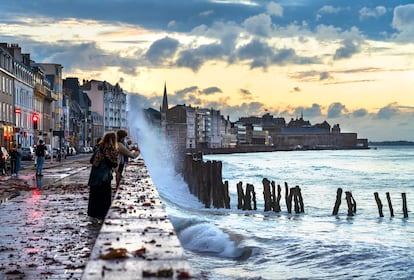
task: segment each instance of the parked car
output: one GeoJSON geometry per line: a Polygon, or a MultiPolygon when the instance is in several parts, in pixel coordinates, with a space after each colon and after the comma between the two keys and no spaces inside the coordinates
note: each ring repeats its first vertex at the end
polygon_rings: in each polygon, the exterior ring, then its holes
{"type": "Polygon", "coordinates": [[[22,152],[22,160],[33,160],[35,156],[35,151],[33,147],[23,147],[21,148],[22,152]]]}

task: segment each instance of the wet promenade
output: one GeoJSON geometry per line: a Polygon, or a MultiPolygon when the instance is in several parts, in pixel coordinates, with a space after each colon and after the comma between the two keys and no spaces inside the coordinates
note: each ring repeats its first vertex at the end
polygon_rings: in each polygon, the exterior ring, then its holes
{"type": "Polygon", "coordinates": [[[0,207],[0,280],[11,279],[168,279],[189,278],[190,268],[183,255],[183,251],[172,227],[167,218],[161,202],[142,161],[127,167],[124,181],[117,193],[107,218],[102,225],[89,219],[86,213],[88,200],[88,188],[85,184],[89,175],[88,155],[82,159],[57,163],[46,163],[43,177],[37,178],[33,176],[34,170],[30,167],[22,171],[18,178],[7,176],[0,177],[0,196],[2,200],[0,207]]]}
{"type": "Polygon", "coordinates": [[[89,174],[89,170],[86,166],[87,159],[72,161],[67,161],[60,163],[45,163],[44,177],[34,178],[34,169],[30,167],[22,171],[18,178],[7,176],[0,177],[0,187],[3,200],[0,206],[0,280],[7,279],[80,279],[96,237],[100,229],[100,225],[92,223],[86,215],[88,196],[88,189],[84,183],[89,174]]]}

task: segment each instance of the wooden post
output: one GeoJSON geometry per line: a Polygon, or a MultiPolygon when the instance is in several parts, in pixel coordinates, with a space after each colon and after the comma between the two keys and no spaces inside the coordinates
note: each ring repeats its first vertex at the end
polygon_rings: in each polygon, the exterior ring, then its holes
{"type": "Polygon", "coordinates": [[[270,182],[267,178],[263,178],[262,182],[263,186],[264,204],[264,211],[270,211],[272,207],[272,201],[270,187],[270,182]]]}
{"type": "Polygon", "coordinates": [[[337,191],[336,200],[332,214],[333,215],[337,215],[338,213],[341,202],[342,192],[342,188],[338,188],[337,191]]]}
{"type": "Polygon", "coordinates": [[[295,213],[299,213],[300,212],[299,208],[299,204],[297,192],[297,188],[295,187],[291,188],[290,187],[290,192],[291,198],[291,200],[293,196],[294,206],[295,213]]]}
{"type": "Polygon", "coordinates": [[[254,188],[254,187],[255,186],[251,185],[252,198],[253,202],[253,210],[257,210],[257,206],[256,195],[254,188]]]}
{"type": "Polygon", "coordinates": [[[273,180],[271,183],[272,187],[273,211],[276,212],[280,212],[281,210],[280,205],[281,193],[281,189],[280,185],[277,185],[277,196],[276,193],[276,188],[275,183],[273,180]]]}
{"type": "Polygon", "coordinates": [[[289,188],[287,182],[285,182],[285,200],[287,208],[288,213],[291,213],[292,205],[292,196],[290,192],[289,193],[289,188]]]}
{"type": "Polygon", "coordinates": [[[406,193],[402,193],[403,208],[404,218],[408,218],[408,213],[407,204],[406,197],[406,193]]]}
{"type": "Polygon", "coordinates": [[[246,188],[246,190],[244,198],[244,205],[243,210],[252,210],[251,203],[251,189],[250,184],[247,183],[246,188]]]}
{"type": "Polygon", "coordinates": [[[271,209],[275,212],[277,211],[275,210],[277,206],[276,205],[276,190],[275,183],[273,180],[271,183],[272,192],[271,190],[271,202],[272,200],[271,209]]]}
{"type": "Polygon", "coordinates": [[[210,173],[211,175],[211,161],[206,161],[208,162],[201,162],[201,167],[202,165],[201,172],[200,177],[199,177],[201,182],[200,185],[200,196],[199,196],[203,202],[206,208],[210,208],[211,207],[212,197],[212,193],[211,178],[210,173]]]}
{"type": "Polygon", "coordinates": [[[298,197],[299,207],[299,213],[304,213],[304,207],[303,198],[301,192],[301,188],[298,186],[296,186],[296,192],[298,197]]]}
{"type": "Polygon", "coordinates": [[[352,196],[352,193],[348,191],[346,192],[345,192],[348,208],[348,216],[353,216],[356,211],[356,203],[352,196]]]}
{"type": "Polygon", "coordinates": [[[281,196],[281,187],[278,183],[278,185],[277,188],[278,186],[277,193],[278,191],[276,202],[276,207],[274,211],[276,212],[280,212],[281,210],[280,204],[281,196]]]}
{"type": "Polygon", "coordinates": [[[374,192],[374,196],[378,207],[379,215],[380,217],[384,217],[382,209],[383,206],[378,194],[378,192],[374,192]]]}
{"type": "Polygon", "coordinates": [[[238,201],[238,209],[243,209],[244,211],[244,201],[245,201],[243,188],[242,184],[244,184],[240,181],[241,182],[237,183],[237,187],[238,201]]]}
{"type": "Polygon", "coordinates": [[[386,195],[389,207],[390,212],[390,216],[393,217],[394,217],[394,212],[390,196],[389,192],[386,192],[386,195]]]}
{"type": "Polygon", "coordinates": [[[230,201],[229,190],[229,186],[228,181],[225,181],[223,185],[224,193],[224,204],[226,209],[230,209],[230,201]]]}

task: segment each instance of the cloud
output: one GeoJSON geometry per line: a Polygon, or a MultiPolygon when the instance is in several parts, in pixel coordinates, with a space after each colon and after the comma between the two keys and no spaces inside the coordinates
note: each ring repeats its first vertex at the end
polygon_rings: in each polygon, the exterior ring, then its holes
{"type": "Polygon", "coordinates": [[[328,108],[328,112],[327,114],[328,118],[337,118],[343,116],[341,115],[347,112],[346,106],[341,103],[337,102],[336,103],[332,103],[328,108]]]}
{"type": "Polygon", "coordinates": [[[334,56],[334,60],[338,60],[352,57],[352,56],[360,51],[360,47],[358,41],[357,41],[350,39],[346,39],[342,41],[342,47],[338,48],[335,53],[334,56]]]}
{"type": "Polygon", "coordinates": [[[320,81],[332,79],[332,77],[329,72],[323,71],[325,72],[321,72],[319,76],[319,79],[320,81]]]}
{"type": "Polygon", "coordinates": [[[266,10],[268,14],[273,16],[282,17],[283,15],[283,8],[280,4],[273,2],[267,3],[266,10]]]}
{"type": "Polygon", "coordinates": [[[247,89],[239,89],[240,94],[241,94],[243,99],[247,100],[251,100],[253,98],[253,94],[247,89]]]}
{"type": "Polygon", "coordinates": [[[243,22],[243,26],[245,27],[246,31],[256,36],[265,37],[269,37],[272,32],[272,20],[270,16],[266,14],[260,14],[251,17],[247,19],[243,22]]]}
{"type": "Polygon", "coordinates": [[[40,61],[45,63],[49,62],[62,64],[68,73],[77,69],[82,69],[83,71],[100,70],[106,67],[117,67],[120,72],[130,75],[137,75],[136,68],[138,60],[134,58],[126,58],[115,52],[112,53],[108,52],[97,46],[95,42],[76,44],[71,44],[70,42],[60,41],[55,44],[39,44],[34,47],[33,53],[31,53],[32,57],[37,56],[41,57],[40,61]]]}
{"type": "Polygon", "coordinates": [[[221,45],[212,43],[214,44],[206,44],[194,49],[189,49],[181,51],[177,60],[175,64],[180,67],[186,67],[191,69],[195,72],[199,70],[204,63],[208,60],[220,59],[223,58],[225,52],[221,45]]]}
{"type": "Polygon", "coordinates": [[[363,20],[369,18],[377,18],[386,14],[387,10],[386,7],[382,6],[378,6],[372,9],[367,7],[362,7],[364,8],[360,9],[359,14],[360,19],[363,20]]]}
{"type": "Polygon", "coordinates": [[[395,7],[393,17],[392,23],[392,27],[396,29],[399,33],[394,36],[394,39],[405,42],[414,42],[414,4],[409,4],[407,5],[403,5],[395,7]]]}
{"type": "Polygon", "coordinates": [[[395,116],[399,113],[399,108],[397,103],[391,103],[384,107],[379,109],[379,110],[376,115],[376,118],[380,119],[384,119],[388,120],[395,116]]]}
{"type": "Polygon", "coordinates": [[[216,87],[212,86],[214,87],[209,87],[204,89],[199,92],[202,94],[209,95],[217,93],[222,93],[222,90],[218,87],[216,87]]]}
{"type": "Polygon", "coordinates": [[[322,115],[321,110],[322,112],[322,108],[321,105],[315,103],[310,107],[298,107],[294,109],[294,114],[297,115],[303,115],[305,119],[311,119],[316,117],[320,117],[322,115]]]}
{"type": "Polygon", "coordinates": [[[332,6],[330,5],[325,5],[317,11],[316,19],[317,21],[321,19],[324,14],[336,14],[340,12],[341,10],[341,8],[332,6]]]}
{"type": "Polygon", "coordinates": [[[172,58],[175,54],[179,46],[179,41],[175,39],[168,37],[166,37],[159,40],[153,42],[146,53],[145,56],[150,62],[156,65],[161,63],[165,61],[167,59],[172,58]]]}
{"type": "Polygon", "coordinates": [[[360,108],[362,109],[354,110],[356,111],[352,112],[352,116],[358,118],[364,117],[368,115],[368,111],[366,109],[360,108]]]}

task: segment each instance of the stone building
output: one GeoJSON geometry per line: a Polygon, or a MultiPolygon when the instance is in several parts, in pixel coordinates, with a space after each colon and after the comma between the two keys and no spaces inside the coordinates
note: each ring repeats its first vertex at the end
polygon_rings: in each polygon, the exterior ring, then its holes
{"type": "Polygon", "coordinates": [[[83,90],[93,102],[92,101],[91,111],[96,112],[102,116],[104,121],[104,127],[105,131],[108,131],[127,128],[127,95],[120,86],[119,84],[113,85],[105,81],[91,80],[84,80],[82,88],[83,90]]]}

